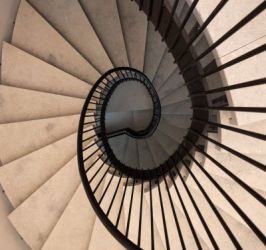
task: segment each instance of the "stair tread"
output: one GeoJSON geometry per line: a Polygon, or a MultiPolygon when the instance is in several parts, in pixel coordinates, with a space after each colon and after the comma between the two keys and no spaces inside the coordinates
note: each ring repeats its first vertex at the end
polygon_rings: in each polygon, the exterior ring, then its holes
{"type": "Polygon", "coordinates": [[[127,51],[129,63],[130,67],[135,68],[143,72],[146,39],[147,25],[146,15],[138,10],[136,2],[131,1],[117,0],[117,5],[119,12],[120,19],[121,25],[123,31],[125,43],[127,51]]]}
{"type": "Polygon", "coordinates": [[[153,81],[155,75],[160,63],[166,49],[166,45],[165,43],[161,41],[161,37],[159,33],[154,30],[155,28],[152,22],[148,22],[147,38],[146,42],[145,57],[144,72],[147,77],[151,80],[149,81],[153,81]]]}
{"type": "Polygon", "coordinates": [[[24,89],[8,86],[0,85],[0,97],[1,101],[0,120],[0,124],[7,123],[25,121],[33,120],[37,119],[48,118],[78,114],[81,112],[83,105],[83,99],[76,98],[63,96],[59,95],[36,91],[24,89]]]}
{"type": "MultiPolygon", "coordinates": [[[[84,185],[80,184],[64,211],[62,215],[59,219],[42,248],[43,250],[54,249],[72,249],[79,250],[87,249],[89,245],[94,227],[96,215],[92,207],[84,189],[84,185]]],[[[87,172],[88,179],[92,177],[102,165],[102,161],[100,160],[87,172]]],[[[99,172],[91,183],[93,189],[97,184],[102,176],[103,169],[99,172]]],[[[103,189],[103,184],[101,184],[95,196],[97,200],[102,193],[103,189]]]]}
{"type": "MultiPolygon", "coordinates": [[[[125,249],[112,235],[106,228],[102,223],[100,219],[97,217],[94,225],[93,230],[91,237],[90,244],[88,249],[94,250],[95,249],[125,249]],[[104,238],[105,240],[102,239],[104,238]]],[[[108,208],[111,201],[110,197],[114,194],[113,190],[114,191],[116,187],[118,182],[118,178],[114,177],[102,202],[101,206],[102,208],[105,212],[106,213],[108,208]]],[[[109,214],[110,220],[115,224],[118,209],[120,204],[116,200],[121,200],[122,192],[122,183],[120,183],[120,185],[118,189],[117,195],[109,214]]],[[[124,219],[123,210],[122,209],[121,217],[119,225],[119,230],[123,232],[124,232],[125,228],[125,223],[124,219]]],[[[110,174],[108,174],[105,179],[102,186],[104,191],[110,179],[112,178],[110,174]]]]}
{"type": "MultiPolygon", "coordinates": [[[[212,176],[219,185],[224,189],[227,194],[229,194],[233,201],[242,209],[257,226],[261,231],[265,231],[265,223],[263,223],[263,219],[265,216],[265,209],[263,209],[263,205],[256,200],[238,184],[235,181],[228,178],[225,178],[212,174],[212,176]]],[[[201,178],[201,182],[204,188],[208,190],[208,194],[215,204],[221,208],[241,223],[247,225],[242,218],[233,208],[227,201],[220,193],[217,188],[212,185],[210,181],[205,181],[207,177],[202,173],[197,166],[191,167],[195,175],[198,179],[201,178]]],[[[187,180],[188,186],[189,184],[192,188],[196,186],[195,185],[190,176],[187,180]]]]}
{"type": "Polygon", "coordinates": [[[3,165],[8,163],[35,151],[41,148],[59,140],[73,133],[77,130],[79,119],[79,115],[72,115],[74,116],[69,116],[52,118],[37,120],[22,122],[2,124],[0,126],[0,145],[1,151],[0,158],[3,165]]]}
{"type": "MultiPolygon", "coordinates": [[[[151,249],[151,243],[150,226],[151,222],[149,197],[144,193],[143,197],[142,210],[142,224],[141,245],[140,245],[142,249],[151,249]]],[[[129,232],[129,238],[135,242],[137,242],[139,221],[140,211],[141,188],[140,184],[136,185],[135,184],[134,193],[131,213],[131,220],[129,232]]],[[[155,217],[153,222],[154,232],[154,239],[155,249],[165,250],[159,231],[157,227],[155,217]]],[[[126,220],[127,222],[130,203],[130,199],[132,191],[132,186],[128,186],[125,198],[124,205],[124,211],[126,220]]]]}
{"type": "Polygon", "coordinates": [[[124,161],[127,145],[128,140],[128,136],[126,135],[123,135],[115,137],[109,139],[109,141],[108,141],[110,146],[113,151],[113,152],[117,159],[121,161],[122,162],[124,161]]]}
{"type": "Polygon", "coordinates": [[[128,136],[128,140],[127,147],[125,155],[124,162],[125,164],[134,168],[139,168],[138,155],[137,144],[137,140],[134,138],[128,136]]]}
{"type": "MultiPolygon", "coordinates": [[[[244,225],[235,219],[222,209],[220,207],[216,206],[216,207],[218,211],[225,221],[231,230],[232,232],[239,241],[243,247],[248,247],[250,245],[251,248],[255,246],[256,244],[256,249],[262,249],[264,248],[263,244],[248,227],[244,225]]],[[[227,235],[220,231],[222,227],[217,220],[216,224],[213,220],[210,223],[210,225],[214,225],[212,232],[220,243],[220,247],[226,247],[226,249],[235,249],[227,235]],[[227,243],[229,245],[226,245],[226,241],[227,243]]],[[[203,195],[197,190],[193,188],[191,188],[194,197],[198,204],[202,205],[201,210],[207,213],[209,222],[211,218],[209,211],[212,209],[210,208],[207,209],[203,204],[207,203],[204,199],[203,195]]]]}
{"type": "Polygon", "coordinates": [[[156,166],[158,166],[163,163],[167,160],[169,156],[168,155],[166,152],[154,137],[151,137],[147,139],[147,142],[151,151],[153,158],[156,164],[156,166]]]}
{"type": "Polygon", "coordinates": [[[24,0],[22,0],[19,8],[12,39],[12,43],[16,46],[65,71],[79,78],[92,84],[97,81],[100,75],[66,40],[54,29],[24,0]]]}
{"type": "Polygon", "coordinates": [[[62,250],[68,249],[79,250],[87,249],[89,245],[90,239],[93,229],[94,224],[96,219],[96,215],[94,212],[86,195],[83,185],[80,185],[67,206],[42,248],[42,250],[51,250],[55,249],[62,250]],[[86,235],[86,237],[83,236],[86,235]]]}
{"type": "Polygon", "coordinates": [[[162,119],[164,119],[168,124],[181,128],[185,128],[185,129],[190,127],[191,123],[191,117],[189,116],[176,116],[172,115],[162,114],[162,119]]]}
{"type": "Polygon", "coordinates": [[[146,139],[138,139],[137,141],[138,145],[139,163],[141,169],[147,169],[151,168],[155,166],[155,163],[150,151],[149,146],[146,139]]]}
{"type": "Polygon", "coordinates": [[[187,100],[180,102],[163,106],[162,107],[162,112],[163,116],[165,114],[182,115],[191,115],[192,117],[192,110],[191,108],[192,104],[190,99],[187,99],[187,100]]]}
{"type": "Polygon", "coordinates": [[[112,68],[112,64],[104,49],[95,32],[92,26],[88,20],[80,5],[78,1],[74,0],[69,1],[61,0],[57,1],[49,0],[47,1],[33,0],[28,1],[51,23],[53,27],[54,27],[87,59],[99,72],[103,73],[112,68]],[[68,18],[61,18],[66,17],[68,18]]]}
{"type": "Polygon", "coordinates": [[[124,66],[128,66],[129,64],[126,50],[119,16],[117,7],[116,0],[110,0],[107,2],[104,0],[92,0],[88,1],[86,0],[82,0],[81,3],[84,8],[91,23],[94,29],[107,52],[109,56],[115,67],[124,66]],[[108,17],[108,19],[102,18],[103,16],[108,17]],[[113,38],[115,34],[115,39],[113,38]]]}
{"type": "Polygon", "coordinates": [[[91,88],[89,84],[84,82],[61,70],[49,64],[10,44],[4,42],[3,45],[2,55],[2,59],[1,76],[3,84],[18,87],[34,90],[68,96],[80,98],[86,98],[91,88]]]}
{"type": "Polygon", "coordinates": [[[164,92],[160,97],[161,105],[164,106],[174,104],[178,102],[181,102],[186,100],[190,98],[188,98],[189,93],[187,88],[184,86],[176,89],[170,89],[164,92]]]}
{"type": "Polygon", "coordinates": [[[175,69],[164,82],[162,82],[158,85],[156,87],[157,91],[160,96],[164,96],[172,91],[173,91],[183,86],[185,82],[183,77],[181,73],[180,75],[180,70],[177,66],[175,69]]]}
{"type": "MultiPolygon", "coordinates": [[[[219,150],[214,150],[212,155],[211,155],[214,159],[220,163],[227,169],[239,178],[250,186],[254,188],[259,189],[266,191],[265,184],[265,177],[266,177],[264,172],[254,168],[254,166],[243,160],[229,153],[224,153],[217,151],[219,150]]],[[[209,171],[209,172],[222,177],[232,179],[210,160],[206,157],[204,164],[204,168],[209,171]]],[[[264,155],[256,155],[248,154],[249,157],[259,160],[261,162],[265,162],[266,160],[264,155]]]]}
{"type": "Polygon", "coordinates": [[[160,63],[153,80],[153,84],[154,84],[156,88],[165,82],[168,78],[175,70],[177,66],[173,63],[174,61],[174,59],[171,53],[168,52],[168,49],[166,49],[160,63]]]}
{"type": "Polygon", "coordinates": [[[76,157],[75,157],[70,161],[26,200],[9,215],[9,219],[23,238],[32,249],[38,249],[42,246],[66,207],[71,198],[75,192],[80,182],[79,174],[78,170],[76,157]]]}
{"type": "Polygon", "coordinates": [[[76,152],[75,150],[76,138],[76,133],[66,137],[47,146],[14,161],[0,168],[0,181],[9,199],[14,207],[16,207],[20,204],[30,195],[35,191],[48,179],[52,176],[72,158],[73,158],[76,152]],[[53,161],[49,160],[53,158],[53,161]]]}

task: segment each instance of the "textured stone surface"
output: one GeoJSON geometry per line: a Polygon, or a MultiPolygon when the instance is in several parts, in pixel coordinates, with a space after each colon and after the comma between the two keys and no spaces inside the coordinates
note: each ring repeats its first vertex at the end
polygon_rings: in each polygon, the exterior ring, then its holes
{"type": "Polygon", "coordinates": [[[12,44],[22,49],[59,68],[79,78],[92,84],[97,81],[100,75],[64,38],[52,27],[24,0],[22,0],[18,13],[14,30],[12,40],[12,44]]]}
{"type": "Polygon", "coordinates": [[[76,153],[75,147],[77,134],[73,134],[56,142],[27,155],[0,168],[0,177],[1,183],[13,206],[16,207],[20,204],[43,184],[47,180],[51,177],[71,159],[76,153]],[[53,158],[53,161],[49,160],[53,158]]]}
{"type": "Polygon", "coordinates": [[[145,59],[144,72],[149,78],[152,81],[163,56],[166,48],[166,44],[165,43],[161,41],[161,37],[159,33],[154,30],[155,28],[152,22],[148,22],[147,36],[145,54],[145,59]]]}
{"type": "Polygon", "coordinates": [[[86,15],[79,4],[78,0],[67,0],[69,1],[61,0],[57,1],[51,0],[41,1],[43,0],[31,0],[29,1],[62,35],[67,40],[100,72],[103,73],[113,67],[111,62],[105,51],[86,15]]]}
{"type": "Polygon", "coordinates": [[[2,65],[2,69],[1,76],[3,84],[18,87],[45,92],[69,96],[80,98],[86,98],[91,88],[91,85],[78,79],[63,71],[23,51],[8,43],[4,43],[3,46],[2,65]]]}
{"type": "Polygon", "coordinates": [[[69,97],[41,92],[29,90],[13,87],[8,86],[0,85],[0,124],[7,123],[23,121],[27,121],[36,119],[49,118],[60,116],[64,116],[78,114],[81,112],[83,104],[83,99],[69,97]]]}
{"type": "Polygon", "coordinates": [[[115,67],[124,66],[128,66],[129,64],[125,44],[118,11],[117,6],[116,0],[82,0],[81,3],[84,7],[90,21],[94,28],[94,29],[108,54],[115,67]],[[106,17],[108,17],[108,22],[106,18],[106,17]]]}
{"type": "Polygon", "coordinates": [[[2,164],[6,164],[23,156],[50,144],[67,136],[77,131],[78,124],[79,120],[79,115],[73,115],[75,116],[70,116],[53,118],[12,123],[2,124],[0,126],[0,149],[1,147],[0,157],[2,164]]]}
{"type": "Polygon", "coordinates": [[[70,200],[78,186],[80,182],[80,178],[77,165],[77,161],[76,157],[70,161],[40,188],[35,192],[9,215],[9,218],[20,234],[32,249],[39,249],[44,243],[70,200]]]}
{"type": "Polygon", "coordinates": [[[134,1],[117,0],[117,4],[119,12],[124,38],[128,56],[129,63],[130,67],[135,68],[143,72],[144,63],[145,51],[146,40],[147,26],[147,19],[144,13],[139,11],[138,6],[134,1]]]}

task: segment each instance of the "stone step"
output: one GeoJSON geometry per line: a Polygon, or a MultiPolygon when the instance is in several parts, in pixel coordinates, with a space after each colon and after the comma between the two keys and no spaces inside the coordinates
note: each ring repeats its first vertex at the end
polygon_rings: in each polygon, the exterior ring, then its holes
{"type": "Polygon", "coordinates": [[[138,139],[137,142],[138,150],[139,160],[139,164],[141,169],[147,169],[151,168],[155,166],[155,163],[150,151],[149,146],[146,139],[138,139]]]}
{"type": "Polygon", "coordinates": [[[181,142],[182,142],[183,138],[187,133],[187,129],[180,128],[174,125],[169,124],[167,121],[162,118],[161,117],[160,125],[159,123],[158,130],[166,135],[170,140],[171,138],[173,143],[174,141],[176,146],[178,144],[181,142]]]}
{"type": "Polygon", "coordinates": [[[53,94],[24,89],[8,86],[0,85],[0,100],[1,105],[0,116],[0,124],[9,123],[47,118],[62,116],[66,116],[78,114],[81,112],[83,105],[84,100],[77,98],[69,97],[53,94]]]}
{"type": "Polygon", "coordinates": [[[12,39],[12,44],[45,61],[91,84],[94,84],[100,76],[96,69],[91,66],[67,41],[43,18],[24,0],[22,0],[19,8],[12,39]]]}
{"type": "Polygon", "coordinates": [[[73,158],[76,153],[76,134],[73,134],[36,151],[14,161],[0,168],[0,181],[3,188],[13,206],[16,207],[20,204],[50,178],[72,158],[73,158]]]}
{"type": "MultiPolygon", "coordinates": [[[[136,243],[138,242],[139,221],[140,215],[141,190],[141,186],[139,182],[135,186],[131,211],[129,233],[129,238],[136,243]]],[[[142,221],[141,228],[142,234],[141,232],[140,247],[143,249],[151,249],[151,222],[149,197],[144,194],[142,202],[142,221]]],[[[124,202],[124,211],[127,224],[129,214],[130,200],[133,187],[128,185],[124,202]]],[[[156,224],[155,219],[153,224],[154,230],[154,239],[155,249],[159,249],[161,250],[165,249],[156,224]]]]}
{"type": "MultiPolygon", "coordinates": [[[[170,203],[167,192],[166,190],[164,181],[159,184],[160,185],[160,189],[162,200],[163,209],[165,218],[165,222],[166,224],[169,243],[169,249],[182,249],[180,240],[176,226],[170,203]]],[[[152,196],[153,214],[154,222],[158,230],[161,239],[164,246],[164,249],[167,249],[163,219],[162,207],[161,206],[158,185],[156,184],[152,191],[152,196]]],[[[150,198],[150,197],[149,193],[145,193],[145,197],[148,202],[150,198]]]]}
{"type": "Polygon", "coordinates": [[[137,140],[135,138],[129,137],[128,136],[128,141],[126,151],[124,160],[125,164],[134,168],[139,168],[138,153],[137,144],[137,140]]]}
{"type": "MultiPolygon", "coordinates": [[[[48,238],[42,248],[44,250],[62,249],[67,249],[80,250],[87,249],[90,243],[93,230],[96,218],[96,215],[85,192],[83,184],[81,184],[71,199],[65,210],[50,234],[48,238]]],[[[102,163],[100,159],[94,166],[94,168],[90,170],[88,175],[93,176],[102,163]]],[[[100,179],[102,175],[101,170],[95,178],[92,184],[96,183],[97,184],[100,179]]],[[[96,198],[99,198],[99,195],[102,193],[103,183],[99,188],[96,194],[96,198]]]]}
{"type": "MultiPolygon", "coordinates": [[[[229,178],[225,178],[212,174],[212,176],[215,180],[224,190],[241,209],[242,209],[261,231],[265,231],[265,223],[263,223],[263,219],[265,216],[265,209],[263,209],[263,205],[260,203],[252,196],[233,180],[229,178]]],[[[207,193],[212,200],[214,204],[218,206],[237,220],[242,224],[247,225],[244,221],[240,216],[233,208],[230,204],[218,190],[207,178],[196,165],[192,166],[192,170],[197,178],[201,181],[201,183],[207,192],[207,193]]],[[[188,185],[195,189],[195,185],[190,176],[187,180],[188,185]]]]}
{"type": "Polygon", "coordinates": [[[182,115],[192,115],[192,110],[191,108],[192,104],[190,100],[191,99],[189,99],[182,102],[177,103],[164,106],[162,106],[162,112],[163,116],[165,114],[182,115]]]}
{"type": "Polygon", "coordinates": [[[59,140],[77,131],[78,124],[79,120],[79,115],[72,115],[74,116],[69,116],[36,120],[29,121],[23,122],[9,123],[0,125],[0,148],[2,149],[0,154],[1,164],[6,164],[28,154],[59,140]]]}
{"type": "Polygon", "coordinates": [[[80,1],[87,15],[89,20],[92,25],[102,44],[108,54],[110,59],[115,67],[124,66],[128,66],[129,64],[122,30],[116,0],[110,0],[107,2],[104,0],[82,0],[80,1]],[[108,17],[107,19],[102,17],[108,17]]]}
{"type": "Polygon", "coordinates": [[[178,88],[174,90],[168,89],[170,90],[165,91],[164,94],[161,95],[160,101],[162,106],[173,104],[175,103],[184,101],[188,99],[189,92],[188,91],[187,87],[183,86],[183,87],[178,88]]]}
{"type": "Polygon", "coordinates": [[[173,72],[167,79],[167,80],[163,82],[162,81],[160,85],[156,86],[156,89],[160,97],[162,96],[162,97],[178,89],[183,86],[184,86],[184,79],[180,73],[180,71],[178,67],[176,67],[176,68],[173,72]]]}
{"type": "Polygon", "coordinates": [[[154,30],[155,28],[152,22],[148,22],[147,36],[146,41],[145,58],[144,71],[145,75],[151,80],[149,81],[153,81],[155,75],[160,63],[166,49],[166,45],[165,43],[161,41],[161,37],[159,33],[154,30]]]}
{"type": "MultiPolygon", "coordinates": [[[[256,246],[256,249],[265,249],[262,243],[249,228],[236,220],[222,209],[221,207],[216,207],[218,211],[231,230],[234,235],[241,243],[242,247],[249,249],[249,245],[252,249],[252,247],[256,246]]],[[[226,247],[226,249],[235,249],[235,248],[230,241],[223,228],[219,221],[216,218],[216,221],[212,220],[212,216],[213,212],[211,208],[210,208],[202,194],[199,190],[191,189],[194,197],[201,210],[206,216],[210,222],[214,229],[212,232],[216,237],[217,241],[222,248],[226,247]]]]}
{"type": "Polygon", "coordinates": [[[70,161],[51,178],[18,207],[9,215],[9,218],[16,229],[23,238],[32,249],[40,249],[45,242],[53,228],[56,224],[68,203],[74,194],[80,182],[80,178],[77,163],[77,158],[75,157],[70,161]]]}
{"type": "Polygon", "coordinates": [[[153,81],[153,85],[157,88],[166,81],[171,74],[176,70],[177,66],[177,65],[173,63],[174,61],[174,59],[171,53],[168,52],[168,49],[166,49],[160,63],[158,67],[155,75],[153,81]]]}
{"type": "Polygon", "coordinates": [[[155,163],[156,163],[156,166],[158,166],[166,161],[169,157],[169,155],[167,153],[158,142],[155,137],[149,137],[147,140],[147,142],[149,146],[151,153],[155,163]]]}
{"type": "MultiPolygon", "coordinates": [[[[97,249],[125,249],[112,235],[102,223],[98,217],[97,217],[94,225],[89,247],[88,249],[92,250],[97,249]]],[[[111,210],[110,209],[109,218],[113,224],[116,222],[117,215],[119,210],[120,203],[118,202],[121,200],[123,192],[122,183],[121,181],[120,183],[117,194],[111,210]]],[[[118,178],[114,177],[102,201],[101,206],[105,213],[106,213],[109,207],[111,200],[111,198],[118,183],[118,178]]],[[[122,211],[120,221],[118,229],[122,232],[126,231],[125,230],[125,223],[124,219],[123,210],[122,211]]],[[[111,177],[109,173],[102,185],[103,187],[102,191],[103,193],[108,184],[111,177]]],[[[97,197],[100,199],[101,196],[97,197]]]]}
{"type": "MultiPolygon", "coordinates": [[[[265,173],[261,170],[254,168],[254,166],[243,160],[229,153],[222,153],[216,150],[211,156],[233,174],[253,188],[261,190],[266,191],[265,184],[265,177],[266,179],[265,173]]],[[[224,178],[230,178],[226,173],[217,166],[210,160],[206,157],[204,164],[204,168],[210,173],[220,176],[224,178]]],[[[261,158],[260,162],[266,162],[265,155],[250,155],[250,154],[246,156],[248,156],[254,159],[260,160],[258,159],[261,158]]]]}
{"type": "Polygon", "coordinates": [[[125,156],[127,151],[128,138],[129,139],[127,135],[122,135],[120,136],[114,137],[109,139],[108,141],[111,148],[114,154],[117,158],[119,160],[122,162],[125,160],[125,156]]]}
{"type": "Polygon", "coordinates": [[[56,2],[52,0],[47,1],[33,0],[28,1],[42,14],[55,29],[59,31],[64,38],[72,44],[74,48],[75,48],[102,74],[113,67],[111,62],[105,51],[94,30],[94,29],[88,20],[78,1],[74,0],[68,1],[61,0],[56,2]],[[61,18],[66,17],[68,18],[61,18]]]}
{"type": "Polygon", "coordinates": [[[24,88],[34,90],[68,96],[80,98],[86,98],[91,88],[89,84],[84,82],[61,70],[23,51],[8,43],[3,42],[3,46],[2,55],[2,59],[1,76],[3,84],[11,86],[24,88]]]}
{"type": "Polygon", "coordinates": [[[91,236],[96,218],[96,215],[93,210],[88,199],[84,190],[84,186],[80,185],[67,206],[48,238],[41,249],[46,250],[62,249],[63,250],[67,249],[80,250],[87,249],[89,245],[91,236]]]}
{"type": "Polygon", "coordinates": [[[143,72],[144,65],[145,49],[147,29],[147,22],[145,13],[139,11],[137,4],[133,1],[117,0],[117,5],[119,12],[120,19],[126,47],[128,56],[129,63],[130,67],[135,68],[143,72]]]}
{"type": "Polygon", "coordinates": [[[162,114],[162,119],[164,119],[168,124],[181,128],[185,128],[185,129],[190,127],[191,123],[191,117],[189,116],[176,116],[172,115],[162,114]]]}

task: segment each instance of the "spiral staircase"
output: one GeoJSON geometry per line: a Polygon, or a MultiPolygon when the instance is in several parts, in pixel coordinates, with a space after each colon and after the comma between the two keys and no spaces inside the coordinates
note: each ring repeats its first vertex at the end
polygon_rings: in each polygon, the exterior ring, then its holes
{"type": "MultiPolygon", "coordinates": [[[[11,43],[4,42],[2,48],[0,99],[0,183],[13,208],[8,217],[10,222],[26,244],[22,249],[62,250],[149,249],[265,249],[266,215],[265,205],[266,121],[265,53],[266,45],[266,2],[259,0],[246,1],[238,0],[135,0],[21,0],[16,17],[11,43]]],[[[14,250],[3,245],[3,249],[14,250]]]]}

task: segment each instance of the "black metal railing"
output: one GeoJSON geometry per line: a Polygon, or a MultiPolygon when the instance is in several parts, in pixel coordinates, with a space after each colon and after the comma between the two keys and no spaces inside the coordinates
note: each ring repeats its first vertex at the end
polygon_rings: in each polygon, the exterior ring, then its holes
{"type": "Polygon", "coordinates": [[[262,142],[266,142],[266,136],[256,131],[251,131],[212,120],[212,115],[219,116],[220,111],[226,112],[230,111],[252,113],[264,115],[266,107],[211,106],[211,95],[225,93],[260,86],[266,83],[266,78],[259,78],[226,86],[221,80],[220,87],[203,84],[207,77],[246,60],[265,52],[266,46],[262,45],[222,65],[218,65],[215,59],[206,67],[202,68],[200,61],[266,9],[265,0],[241,20],[198,56],[194,54],[193,44],[204,32],[208,32],[208,26],[224,8],[229,1],[221,0],[205,20],[193,34],[187,34],[185,27],[197,8],[198,1],[194,0],[188,9],[183,20],[179,21],[175,13],[181,2],[176,0],[170,8],[164,0],[136,0],[140,10],[147,14],[148,20],[152,21],[173,55],[187,86],[192,103],[193,115],[191,126],[180,145],[167,161],[151,170],[138,170],[124,164],[117,159],[108,143],[108,138],[125,134],[135,138],[147,137],[154,133],[160,120],[160,100],[150,81],[139,71],[129,68],[118,68],[110,71],[103,75],[93,87],[86,100],[80,119],[78,138],[78,156],[80,175],[88,197],[96,213],[109,231],[128,249],[158,249],[161,245],[166,249],[189,249],[194,243],[194,249],[205,249],[205,240],[209,248],[218,249],[224,249],[218,236],[213,230],[213,226],[205,212],[201,203],[196,199],[194,191],[195,187],[216,220],[223,233],[224,240],[231,244],[232,249],[246,249],[245,240],[241,236],[225,218],[216,202],[213,192],[217,193],[225,206],[229,206],[243,224],[257,240],[255,244],[259,244],[263,247],[266,243],[265,232],[265,223],[256,217],[252,211],[243,203],[239,204],[236,195],[230,192],[203,163],[198,157],[210,161],[214,169],[221,171],[249,200],[247,202],[259,210],[257,214],[262,214],[266,204],[265,199],[260,192],[249,184],[249,179],[238,176],[237,172],[232,169],[229,162],[221,162],[207,150],[210,145],[219,147],[234,159],[242,161],[259,178],[265,178],[265,164],[257,159],[247,155],[239,149],[223,143],[219,139],[215,139],[207,133],[209,127],[217,128],[218,133],[227,131],[262,142]],[[153,101],[153,118],[148,127],[142,131],[137,131],[127,128],[108,134],[105,125],[105,110],[109,99],[116,87],[122,82],[132,79],[141,82],[148,90],[153,101]],[[206,236],[203,241],[199,236],[198,227],[199,223],[206,236]],[[194,184],[193,189],[187,182],[187,175],[194,184]],[[193,239],[188,242],[186,234],[193,239]],[[179,213],[183,214],[184,220],[180,217],[179,213]]]}

